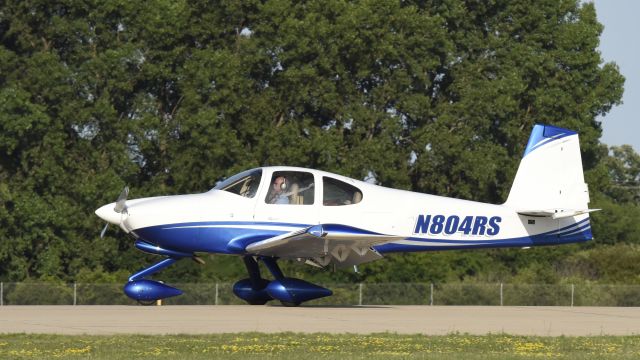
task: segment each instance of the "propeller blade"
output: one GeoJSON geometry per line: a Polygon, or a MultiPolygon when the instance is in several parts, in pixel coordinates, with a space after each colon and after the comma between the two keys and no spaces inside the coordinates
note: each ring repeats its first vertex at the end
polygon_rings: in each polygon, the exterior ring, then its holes
{"type": "Polygon", "coordinates": [[[116,204],[113,210],[117,213],[121,213],[124,210],[129,191],[129,189],[126,185],[117,199],[116,204]]]}
{"type": "Polygon", "coordinates": [[[100,234],[100,237],[101,239],[105,237],[104,236],[108,228],[109,224],[110,223],[106,223],[104,228],[102,230],[100,234]]]}

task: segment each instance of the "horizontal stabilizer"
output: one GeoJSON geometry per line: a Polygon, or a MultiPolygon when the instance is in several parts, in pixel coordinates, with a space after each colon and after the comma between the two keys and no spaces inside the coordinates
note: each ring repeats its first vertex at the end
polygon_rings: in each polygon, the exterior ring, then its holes
{"type": "Polygon", "coordinates": [[[550,217],[553,219],[558,219],[576,216],[592,212],[602,210],[600,209],[584,209],[580,210],[570,209],[549,209],[545,210],[521,210],[517,211],[518,214],[523,215],[537,217],[550,217]]]}
{"type": "Polygon", "coordinates": [[[339,224],[326,224],[313,226],[303,229],[284,234],[248,245],[244,250],[251,254],[293,259],[297,258],[311,260],[315,265],[326,266],[333,263],[341,267],[351,266],[377,259],[381,257],[372,247],[373,246],[402,239],[404,237],[379,234],[339,224]]]}

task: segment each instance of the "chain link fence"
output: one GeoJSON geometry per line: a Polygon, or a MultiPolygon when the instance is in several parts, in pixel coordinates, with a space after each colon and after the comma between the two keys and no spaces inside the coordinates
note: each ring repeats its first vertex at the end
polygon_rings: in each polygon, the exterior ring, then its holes
{"type": "MultiPolygon", "coordinates": [[[[413,283],[364,283],[360,284],[322,284],[333,291],[333,296],[315,300],[309,303],[315,305],[462,305],[511,306],[640,306],[640,285],[566,284],[557,285],[535,284],[445,284],[413,283]]],[[[83,283],[61,284],[24,282],[26,283],[0,283],[0,306],[9,305],[119,305],[136,304],[123,294],[123,284],[95,284],[83,283]]],[[[163,300],[163,305],[236,305],[245,303],[232,293],[233,283],[172,283],[171,285],[184,291],[183,295],[163,300]]]]}

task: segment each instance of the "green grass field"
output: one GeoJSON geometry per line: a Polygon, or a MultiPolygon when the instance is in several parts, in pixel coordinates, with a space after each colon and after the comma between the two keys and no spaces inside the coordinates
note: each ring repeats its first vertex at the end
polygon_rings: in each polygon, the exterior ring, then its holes
{"type": "Polygon", "coordinates": [[[422,359],[520,359],[539,358],[582,359],[640,359],[640,336],[556,337],[537,337],[498,335],[476,336],[455,334],[443,336],[399,335],[389,333],[366,335],[340,334],[248,333],[213,335],[177,335],[155,336],[139,335],[83,336],[7,334],[0,335],[0,359],[46,359],[50,358],[73,359],[188,359],[238,359],[270,357],[280,359],[363,359],[413,358],[422,359]]]}

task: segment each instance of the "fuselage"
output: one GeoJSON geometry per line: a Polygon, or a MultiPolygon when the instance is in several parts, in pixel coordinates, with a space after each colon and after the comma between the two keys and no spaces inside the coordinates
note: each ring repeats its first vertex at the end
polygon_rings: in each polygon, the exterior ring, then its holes
{"type": "Polygon", "coordinates": [[[523,247],[584,241],[592,238],[588,215],[560,219],[522,215],[509,206],[489,204],[387,188],[322,171],[295,167],[265,167],[244,172],[255,175],[252,183],[239,177],[238,184],[231,183],[200,194],[158,197],[128,200],[119,220],[122,228],[138,239],[164,248],[187,252],[203,252],[244,255],[246,245],[318,224],[336,224],[347,225],[351,231],[364,237],[368,234],[396,235],[402,239],[374,246],[378,253],[475,248],[504,247],[523,247]],[[280,191],[293,200],[286,204],[270,203],[273,179],[282,174],[292,179],[290,188],[301,189],[299,193],[280,191]]]}
{"type": "Polygon", "coordinates": [[[348,267],[379,259],[386,253],[474,248],[525,247],[585,241],[592,238],[588,213],[598,209],[589,209],[588,185],[584,182],[578,135],[573,131],[549,125],[536,124],[533,129],[506,203],[499,205],[482,203],[387,188],[322,171],[295,167],[267,167],[248,170],[225,179],[206,193],[127,200],[128,188],[124,188],[117,201],[95,211],[102,219],[118,225],[136,238],[135,246],[140,250],[165,257],[157,263],[133,274],[124,288],[125,294],[138,301],[146,302],[182,294],[181,290],[147,278],[182,258],[191,258],[202,263],[196,252],[241,255],[249,277],[233,284],[234,294],[250,304],[262,304],[275,299],[287,306],[295,306],[307,301],[331,295],[330,290],[303,280],[285,276],[277,263],[278,259],[295,259],[317,267],[348,267]],[[270,281],[261,276],[259,262],[263,264],[274,278],[270,281]]]}

